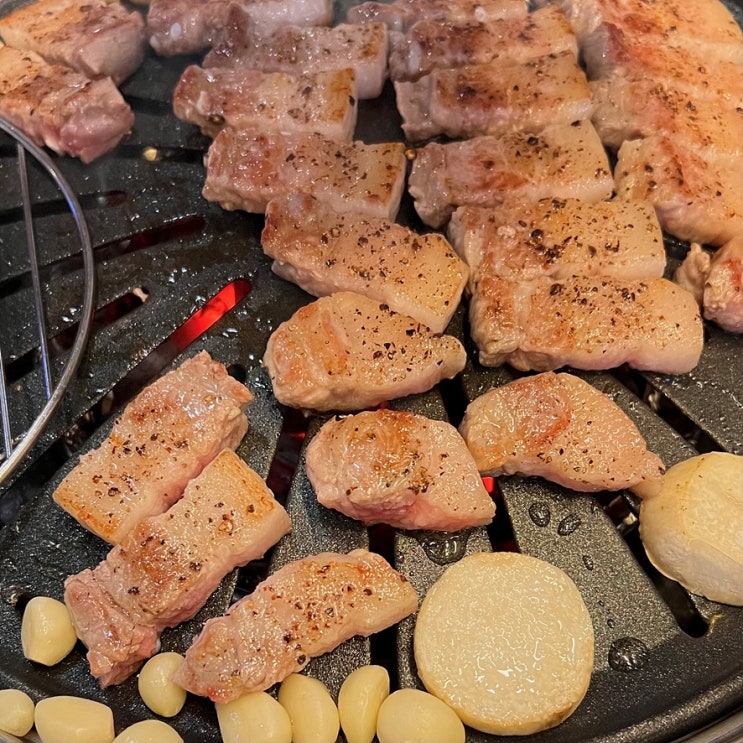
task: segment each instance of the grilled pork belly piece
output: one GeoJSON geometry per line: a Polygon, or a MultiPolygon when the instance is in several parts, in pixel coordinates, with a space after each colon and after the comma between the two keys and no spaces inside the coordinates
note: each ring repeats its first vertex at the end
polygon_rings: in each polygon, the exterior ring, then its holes
{"type": "Polygon", "coordinates": [[[272,132],[254,134],[225,128],[219,133],[211,145],[206,156],[207,172],[203,195],[208,201],[215,201],[228,210],[242,209],[246,211],[263,213],[269,200],[294,192],[309,193],[332,209],[341,212],[352,211],[392,220],[397,215],[405,181],[406,163],[403,143],[389,143],[369,145],[359,142],[340,144],[319,134],[283,134],[272,132]]]}
{"type": "Polygon", "coordinates": [[[389,62],[391,80],[414,80],[437,69],[483,64],[495,59],[523,62],[543,56],[568,51],[578,56],[577,40],[563,13],[556,6],[548,6],[522,17],[501,18],[486,22],[469,19],[460,22],[431,19],[419,20],[404,33],[391,31],[389,62]]]}
{"type": "Polygon", "coordinates": [[[21,130],[39,146],[46,146],[58,153],[79,157],[84,163],[88,163],[114,148],[129,132],[134,122],[132,111],[110,78],[91,80],[80,73],[61,65],[50,65],[34,52],[22,51],[6,46],[0,46],[0,115],[21,130]]]}
{"type": "Polygon", "coordinates": [[[453,377],[465,367],[466,353],[461,343],[452,336],[435,334],[430,329],[411,318],[393,311],[384,303],[350,292],[339,292],[319,299],[300,309],[269,337],[264,359],[277,400],[285,405],[306,410],[326,411],[330,410],[349,411],[371,407],[388,400],[426,391],[443,379],[453,377]]]}
{"type": "Polygon", "coordinates": [[[514,474],[537,475],[571,489],[584,492],[630,489],[642,496],[653,496],[661,490],[664,463],[649,448],[635,425],[609,397],[578,377],[564,373],[545,373],[523,378],[492,390],[471,401],[459,429],[482,474],[493,475],[514,474]]]}
{"type": "Polygon", "coordinates": [[[357,101],[355,95],[355,74],[352,69],[346,69],[305,74],[297,76],[284,73],[267,73],[246,68],[202,68],[191,64],[183,73],[175,89],[173,99],[175,116],[198,126],[205,135],[213,137],[225,126],[244,131],[274,131],[290,133],[306,133],[317,132],[332,140],[350,143],[355,129],[357,117],[357,101]]]}
{"type": "Polygon", "coordinates": [[[617,74],[621,74],[631,79],[645,78],[654,81],[669,90],[674,90],[700,100],[714,103],[716,107],[734,108],[743,106],[743,76],[740,62],[706,58],[701,54],[667,44],[650,43],[647,37],[631,37],[620,28],[610,24],[601,24],[582,45],[581,51],[590,79],[597,79],[617,74]]]}
{"type": "MultiPolygon", "coordinates": [[[[716,0],[669,0],[650,2],[642,0],[557,0],[557,5],[563,9],[582,46],[597,29],[604,25],[612,25],[622,29],[629,37],[641,40],[651,50],[658,45],[679,47],[691,54],[709,60],[726,59],[739,63],[743,62],[743,35],[733,16],[723,3],[716,0]]],[[[545,5],[545,0],[537,0],[536,6],[545,5]]]]}
{"type": "MultiPolygon", "coordinates": [[[[637,77],[619,73],[613,73],[590,84],[596,106],[592,120],[604,144],[616,151],[624,141],[659,134],[663,134],[673,140],[679,148],[696,153],[708,163],[718,163],[721,167],[743,154],[743,109],[725,108],[666,87],[641,73],[637,77]]],[[[739,72],[743,80],[743,67],[739,72]]]]}
{"type": "Polygon", "coordinates": [[[420,235],[389,220],[354,213],[338,214],[307,194],[290,194],[272,201],[268,204],[261,242],[264,252],[274,260],[272,267],[275,273],[319,297],[339,291],[352,291],[387,304],[392,310],[412,317],[436,332],[444,331],[459,303],[467,278],[467,268],[442,235],[435,233],[420,235]]]}
{"type": "Polygon", "coordinates": [[[499,135],[514,131],[538,132],[550,125],[565,124],[590,118],[593,110],[591,90],[573,52],[567,51],[530,60],[522,63],[496,59],[484,64],[448,69],[437,69],[415,81],[395,82],[397,106],[403,120],[402,127],[408,140],[418,141],[442,135],[452,138],[464,138],[485,135],[499,135]]]}
{"type": "Polygon", "coordinates": [[[426,19],[457,22],[474,21],[480,22],[508,18],[525,18],[528,12],[528,4],[523,0],[393,0],[393,2],[365,2],[350,8],[347,13],[347,20],[351,23],[369,23],[382,22],[392,31],[404,31],[418,21],[426,19]]]}
{"type": "Polygon", "coordinates": [[[703,250],[700,245],[693,243],[687,256],[674,275],[674,281],[692,293],[703,309],[704,317],[732,333],[743,333],[743,236],[736,236],[712,254],[703,250]]]}
{"type": "MultiPolygon", "coordinates": [[[[235,0],[151,0],[147,20],[147,28],[151,45],[158,54],[165,55],[190,54],[206,48],[218,41],[227,23],[230,7],[235,4],[235,0]]],[[[282,0],[239,0],[240,7],[256,28],[264,32],[285,24],[300,26],[327,25],[332,21],[332,0],[302,0],[298,2],[286,2],[282,0]]]]}
{"type": "Polygon", "coordinates": [[[369,24],[361,25],[343,24],[333,27],[303,27],[284,25],[267,34],[257,33],[253,24],[246,20],[240,6],[233,6],[222,40],[205,56],[204,67],[241,66],[271,72],[301,73],[353,68],[356,76],[356,94],[361,100],[380,96],[387,75],[388,35],[384,24],[369,24]]]}
{"type": "Polygon", "coordinates": [[[627,141],[619,148],[615,170],[616,191],[618,198],[649,201],[654,205],[662,228],[680,239],[719,246],[743,233],[743,157],[731,157],[726,164],[710,164],[697,154],[663,135],[654,135],[642,139],[627,141]]]}
{"type": "Polygon", "coordinates": [[[230,449],[225,449],[187,485],[182,498],[166,512],[140,521],[94,570],[86,570],[65,580],[65,600],[78,636],[87,647],[91,672],[104,687],[124,681],[148,658],[158,651],[160,632],[192,618],[203,605],[225,575],[235,568],[261,556],[292,528],[289,517],[260,476],[251,469],[230,449]]]}
{"type": "Polygon", "coordinates": [[[676,374],[688,372],[698,364],[703,344],[703,329],[698,307],[691,293],[662,278],[630,281],[598,277],[574,276],[557,281],[548,277],[519,281],[483,274],[475,289],[470,304],[471,332],[478,348],[480,363],[492,367],[506,362],[520,370],[548,371],[568,365],[580,369],[610,369],[625,363],[637,369],[676,374]]]}
{"type": "Polygon", "coordinates": [[[307,474],[321,504],[367,524],[384,523],[400,529],[454,531],[490,523],[495,513],[495,505],[484,487],[473,458],[459,433],[451,424],[411,413],[382,409],[328,420],[310,442],[305,453],[307,474]]]}
{"type": "Polygon", "coordinates": [[[108,542],[118,544],[142,519],[162,513],[182,496],[185,486],[224,448],[235,449],[247,432],[248,422],[244,411],[253,398],[246,387],[229,376],[224,365],[211,359],[208,353],[201,352],[148,386],[129,404],[114,424],[110,434],[100,447],[82,456],[79,462],[52,494],[55,501],[86,528],[108,542]]]}
{"type": "Polygon", "coordinates": [[[417,150],[407,188],[415,201],[415,209],[426,224],[436,228],[443,227],[456,207],[464,205],[496,206],[508,199],[516,201],[534,201],[550,196],[579,198],[592,203],[610,198],[614,187],[606,152],[592,124],[587,120],[568,125],[560,124],[547,127],[539,134],[515,132],[498,137],[486,136],[445,144],[431,143],[417,150]]]}
{"type": "Polygon", "coordinates": [[[661,277],[665,271],[666,259],[662,234],[653,207],[647,202],[609,201],[592,204],[574,199],[547,198],[534,203],[505,205],[491,208],[473,207],[460,207],[454,213],[448,227],[448,234],[452,245],[470,267],[470,284],[475,285],[483,274],[499,276],[515,280],[528,280],[544,276],[560,280],[575,275],[597,275],[629,280],[661,277]]]}
{"type": "Polygon", "coordinates": [[[0,19],[0,36],[8,46],[37,53],[49,63],[67,66],[90,78],[111,77],[115,83],[120,83],[134,72],[142,62],[146,46],[145,25],[141,13],[128,11],[121,3],[102,0],[37,0],[0,19]]]}
{"type": "Polygon", "coordinates": [[[185,656],[185,660],[171,680],[188,690],[220,703],[226,703],[248,692],[264,690],[305,667],[311,658],[327,653],[355,635],[367,636],[393,625],[417,610],[417,594],[404,577],[398,573],[379,555],[358,548],[348,554],[322,553],[289,563],[258,585],[254,592],[235,603],[224,616],[210,619],[185,656]]]}

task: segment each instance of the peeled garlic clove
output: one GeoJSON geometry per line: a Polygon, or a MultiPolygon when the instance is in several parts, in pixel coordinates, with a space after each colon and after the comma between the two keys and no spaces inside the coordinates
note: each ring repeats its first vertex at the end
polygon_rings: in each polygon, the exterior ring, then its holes
{"type": "Polygon", "coordinates": [[[292,740],[299,743],[335,743],[340,729],[338,710],[327,688],[318,680],[302,674],[293,673],[281,683],[277,699],[288,712],[292,727],[292,740]]]}
{"type": "Polygon", "coordinates": [[[77,636],[67,608],[64,603],[49,597],[37,596],[30,600],[24,610],[21,629],[21,639],[24,656],[30,660],[49,666],[55,665],[70,653],[77,641],[77,636]]]}
{"type": "Polygon", "coordinates": [[[275,698],[263,691],[248,693],[228,703],[215,705],[223,743],[292,743],[292,727],[289,714],[275,698]]]}
{"type": "Polygon", "coordinates": [[[375,735],[378,712],[383,701],[389,696],[390,686],[389,674],[384,667],[377,665],[367,665],[356,669],[344,680],[339,693],[338,704],[340,723],[348,743],[371,743],[375,735]]]}

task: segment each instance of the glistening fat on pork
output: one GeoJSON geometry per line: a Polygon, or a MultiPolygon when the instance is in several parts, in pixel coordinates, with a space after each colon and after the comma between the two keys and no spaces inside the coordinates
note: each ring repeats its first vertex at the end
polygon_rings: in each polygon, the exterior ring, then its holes
{"type": "Polygon", "coordinates": [[[664,463],[647,448],[647,444],[633,422],[608,396],[574,375],[547,372],[523,378],[484,393],[468,405],[460,430],[480,472],[484,475],[522,474],[540,476],[574,490],[585,492],[631,489],[646,498],[660,492],[664,463]]]}
{"type": "Polygon", "coordinates": [[[416,22],[405,32],[390,32],[389,76],[393,81],[414,80],[437,69],[453,68],[487,63],[493,60],[524,62],[542,56],[569,51],[577,58],[578,52],[577,41],[563,13],[556,6],[547,6],[524,17],[500,18],[488,21],[477,21],[471,18],[460,22],[438,19],[426,19],[416,22]]]}
{"type": "Polygon", "coordinates": [[[575,276],[559,280],[543,277],[526,281],[483,275],[477,284],[470,302],[470,320],[472,336],[478,348],[480,363],[496,366],[506,362],[520,370],[548,371],[565,366],[591,370],[610,369],[625,363],[637,369],[676,374],[686,373],[695,367],[701,355],[703,344],[703,328],[698,306],[690,293],[664,278],[628,281],[605,277],[575,276]]]}
{"type": "Polygon", "coordinates": [[[305,452],[307,475],[321,504],[369,525],[383,523],[400,529],[454,531],[490,523],[495,513],[495,506],[483,484],[472,456],[457,430],[449,423],[406,412],[382,409],[329,419],[311,440],[305,452]]]}
{"type": "Polygon", "coordinates": [[[225,704],[248,692],[265,690],[295,672],[302,670],[312,658],[328,652],[355,635],[369,636],[398,622],[415,611],[418,603],[417,594],[404,577],[398,573],[378,554],[359,549],[346,554],[322,553],[289,563],[260,583],[253,593],[234,603],[225,616],[210,619],[185,656],[185,660],[171,680],[191,692],[225,704]]]}
{"type": "MultiPolygon", "coordinates": [[[[720,59],[727,59],[740,64],[743,60],[743,34],[729,9],[720,0],[670,0],[649,3],[642,0],[558,0],[557,5],[564,11],[582,46],[598,28],[605,24],[619,27],[631,38],[642,40],[645,46],[651,49],[659,45],[669,45],[682,49],[692,55],[699,55],[709,62],[720,59]]],[[[543,5],[550,0],[537,0],[536,6],[543,5]]]]}
{"type": "Polygon", "coordinates": [[[486,136],[445,144],[431,143],[417,150],[408,183],[408,188],[415,201],[415,209],[426,224],[435,228],[443,227],[456,207],[465,205],[494,206],[509,200],[533,201],[550,196],[579,198],[591,202],[605,200],[611,196],[614,185],[606,152],[592,124],[588,120],[567,125],[561,124],[548,126],[538,134],[515,132],[498,137],[486,136]]]}
{"type": "Polygon", "coordinates": [[[49,63],[67,66],[90,78],[110,77],[117,84],[129,77],[140,65],[144,57],[146,42],[144,21],[139,11],[128,11],[122,3],[102,0],[37,0],[0,19],[0,36],[7,45],[17,49],[36,52],[49,63]]]}
{"type": "Polygon", "coordinates": [[[292,528],[289,517],[260,477],[230,449],[225,449],[187,485],[183,497],[166,512],[140,521],[94,570],[86,570],[65,580],[65,601],[79,638],[87,647],[91,673],[103,687],[123,682],[148,658],[158,650],[160,632],[193,617],[226,574],[235,568],[261,556],[292,528]]]}
{"type": "Polygon", "coordinates": [[[225,126],[241,131],[317,132],[332,140],[347,143],[351,141],[357,121],[357,101],[355,91],[355,73],[351,68],[322,72],[312,72],[296,76],[286,73],[268,73],[246,68],[203,68],[190,64],[182,74],[176,86],[173,96],[174,113],[178,118],[199,126],[203,134],[214,137],[225,126]]]}
{"type": "Polygon", "coordinates": [[[634,80],[643,77],[654,81],[665,88],[687,94],[697,99],[706,101],[716,107],[734,108],[743,106],[743,77],[741,73],[741,63],[723,59],[711,59],[698,50],[695,54],[689,50],[662,43],[649,44],[646,37],[632,36],[618,26],[611,24],[602,24],[582,43],[581,53],[590,79],[597,80],[617,73],[634,80]]]}
{"type": "Polygon", "coordinates": [[[525,0],[395,0],[391,2],[363,2],[348,9],[347,18],[350,23],[372,23],[383,22],[390,30],[404,31],[418,21],[428,19],[458,22],[471,21],[487,21],[505,18],[525,18],[528,12],[528,6],[525,0]]]}
{"type": "Polygon", "coordinates": [[[330,410],[347,411],[364,409],[385,401],[429,390],[443,379],[452,378],[464,368],[466,361],[465,349],[456,337],[437,334],[414,319],[391,310],[388,305],[351,292],[340,292],[319,299],[301,308],[288,320],[280,325],[269,338],[264,359],[277,400],[285,405],[306,410],[326,411],[330,410]]]}
{"type": "MultiPolygon", "coordinates": [[[[228,14],[235,0],[150,0],[147,18],[147,29],[151,46],[158,54],[168,56],[198,52],[218,41],[228,21],[228,14]]],[[[301,0],[297,2],[285,2],[281,0],[246,0],[240,3],[242,11],[253,24],[265,31],[286,24],[299,26],[312,25],[328,25],[332,19],[332,0],[301,0]]]]}
{"type": "Polygon", "coordinates": [[[340,144],[319,134],[291,134],[238,132],[228,128],[218,134],[207,152],[207,174],[202,194],[207,200],[218,202],[223,208],[263,213],[270,200],[294,192],[309,193],[331,209],[341,212],[352,211],[392,220],[397,214],[405,183],[406,162],[403,143],[397,142],[367,145],[359,141],[348,144],[340,144]]]}
{"type": "Polygon", "coordinates": [[[465,260],[470,268],[470,283],[474,286],[482,273],[518,280],[526,280],[542,276],[562,279],[574,275],[600,275],[629,280],[661,277],[665,271],[666,259],[662,233],[652,205],[642,201],[607,201],[594,203],[553,197],[530,203],[509,203],[494,207],[459,207],[454,213],[448,227],[449,238],[454,248],[465,260]]]}
{"type": "Polygon", "coordinates": [[[591,83],[591,89],[595,105],[592,120],[604,144],[616,151],[624,141],[660,134],[672,140],[679,149],[694,152],[711,166],[723,167],[743,156],[743,110],[712,103],[697,98],[689,93],[676,90],[647,77],[647,72],[632,75],[616,72],[591,83]]]}
{"type": "Polygon", "coordinates": [[[397,106],[403,120],[402,127],[409,141],[419,141],[441,135],[456,138],[503,134],[514,131],[537,133],[549,125],[566,124],[590,118],[593,110],[591,90],[573,52],[568,51],[519,62],[497,59],[483,64],[447,69],[437,69],[415,81],[394,82],[397,106]]]}
{"type": "Polygon", "coordinates": [[[85,527],[106,541],[116,544],[142,519],[162,513],[181,497],[186,486],[224,448],[236,449],[247,431],[248,422],[245,410],[254,397],[245,386],[228,375],[225,365],[213,360],[207,352],[201,352],[146,387],[127,406],[100,447],[83,455],[52,494],[55,502],[85,527]]]}
{"type": "Polygon", "coordinates": [[[615,175],[617,197],[622,199],[647,200],[653,204],[663,229],[681,239],[719,246],[743,233],[743,157],[731,157],[724,163],[709,163],[701,156],[666,136],[656,134],[641,139],[624,141],[618,152],[615,175]]]}
{"type": "Polygon", "coordinates": [[[204,67],[241,66],[269,72],[285,72],[294,74],[352,68],[356,77],[356,94],[361,100],[380,96],[387,75],[388,36],[386,27],[381,24],[354,25],[342,24],[332,27],[302,27],[283,25],[267,34],[256,28],[239,5],[233,5],[222,39],[204,58],[204,67]]]}
{"type": "Polygon", "coordinates": [[[114,148],[129,132],[134,122],[134,114],[110,78],[92,80],[66,66],[49,64],[32,51],[22,51],[6,46],[0,46],[0,114],[40,146],[46,146],[57,153],[79,157],[82,162],[89,163],[114,148]]]}
{"type": "Polygon", "coordinates": [[[420,235],[410,229],[389,220],[351,212],[338,214],[308,194],[289,194],[269,202],[261,242],[264,252],[274,260],[272,267],[275,273],[297,284],[314,296],[324,296],[339,291],[352,291],[386,303],[393,310],[410,316],[437,332],[444,331],[459,303],[467,278],[467,268],[442,235],[434,233],[420,235]]]}

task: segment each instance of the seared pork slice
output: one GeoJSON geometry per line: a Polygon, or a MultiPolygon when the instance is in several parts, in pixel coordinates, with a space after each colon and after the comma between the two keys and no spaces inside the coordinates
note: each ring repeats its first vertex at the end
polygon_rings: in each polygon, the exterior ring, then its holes
{"type": "Polygon", "coordinates": [[[652,496],[661,490],[664,463],[647,448],[647,444],[633,422],[609,397],[572,374],[546,372],[520,379],[485,393],[470,403],[459,429],[482,474],[494,476],[516,474],[537,475],[571,489],[584,492],[629,489],[642,496],[652,496]]]}
{"type": "Polygon", "coordinates": [[[328,0],[304,0],[288,2],[284,0],[151,0],[147,20],[147,27],[151,45],[158,54],[165,55],[189,54],[202,50],[218,41],[228,21],[229,10],[232,5],[238,4],[254,25],[264,33],[285,24],[300,26],[328,25],[332,18],[332,2],[328,0]]]}
{"type": "Polygon", "coordinates": [[[529,201],[554,196],[561,198],[572,197],[594,202],[610,198],[614,186],[606,152],[592,124],[588,120],[567,125],[562,124],[546,127],[539,135],[519,132],[506,134],[500,137],[486,136],[445,144],[431,143],[417,150],[407,188],[415,201],[415,209],[426,224],[436,228],[443,227],[456,207],[464,205],[497,206],[507,199],[529,201]]]}
{"type": "Polygon", "coordinates": [[[247,431],[248,423],[245,409],[254,398],[245,386],[229,376],[224,365],[215,361],[205,352],[201,352],[146,387],[127,406],[115,423],[110,434],[100,447],[84,455],[53,493],[54,500],[85,527],[106,541],[117,545],[143,518],[163,513],[182,496],[185,486],[224,448],[236,448],[247,431]]]}
{"type": "Polygon", "coordinates": [[[520,370],[548,371],[565,366],[588,370],[609,369],[625,363],[637,369],[676,374],[688,372],[698,364],[703,344],[703,329],[698,307],[690,293],[663,278],[630,281],[600,277],[573,276],[559,281],[546,277],[524,282],[484,274],[474,291],[470,305],[471,332],[478,348],[481,363],[490,367],[507,363],[520,370]]]}
{"type": "Polygon", "coordinates": [[[114,148],[129,132],[134,122],[133,113],[110,78],[91,80],[80,73],[61,65],[50,65],[34,52],[22,51],[6,46],[0,46],[0,115],[21,130],[38,145],[48,147],[58,153],[79,157],[84,163],[88,163],[114,148]]]}
{"type": "Polygon", "coordinates": [[[452,336],[436,334],[414,319],[391,310],[387,304],[350,292],[340,292],[317,300],[299,310],[270,336],[264,358],[276,398],[285,405],[306,410],[328,410],[351,411],[371,407],[388,400],[426,391],[443,379],[453,377],[465,367],[466,353],[461,343],[452,336]]]}
{"type": "Polygon", "coordinates": [[[284,134],[273,132],[257,133],[239,132],[227,127],[217,135],[207,153],[207,174],[203,194],[207,200],[217,202],[227,210],[241,209],[262,214],[270,200],[294,192],[308,193],[338,212],[352,211],[393,220],[398,211],[404,185],[406,165],[404,144],[399,142],[369,145],[359,142],[340,144],[319,134],[284,134]]]}
{"type": "MultiPolygon", "coordinates": [[[[680,148],[691,150],[706,161],[725,165],[733,158],[743,156],[743,110],[722,107],[669,88],[647,77],[647,72],[636,77],[616,72],[590,84],[596,106],[592,120],[604,144],[616,151],[625,140],[662,134],[673,140],[680,148]]],[[[743,79],[743,67],[740,72],[743,79]]]]}
{"type": "Polygon", "coordinates": [[[743,233],[743,157],[732,157],[724,164],[707,162],[697,154],[663,135],[654,135],[642,139],[627,141],[619,148],[615,170],[616,191],[618,198],[648,200],[653,204],[663,229],[683,240],[720,245],[743,233]]]}
{"type": "Polygon", "coordinates": [[[294,74],[352,68],[356,76],[356,94],[361,100],[380,96],[387,74],[388,36],[386,27],[382,24],[351,25],[343,24],[333,27],[303,27],[284,25],[267,34],[256,33],[256,27],[246,19],[239,6],[232,6],[222,41],[205,56],[204,67],[248,67],[269,72],[285,72],[294,74]]]}
{"type": "Polygon", "coordinates": [[[659,44],[653,38],[646,36],[630,36],[614,24],[601,24],[583,44],[580,52],[587,68],[589,79],[597,79],[618,73],[635,80],[644,76],[670,90],[675,90],[697,99],[734,109],[743,106],[743,75],[740,62],[706,58],[700,53],[693,54],[689,50],[667,44],[659,44]]]}
{"type": "Polygon", "coordinates": [[[311,658],[327,653],[355,635],[369,636],[398,622],[417,609],[418,599],[415,591],[403,576],[398,573],[379,555],[358,548],[348,554],[322,553],[289,563],[258,585],[254,592],[235,603],[224,616],[210,619],[185,656],[185,661],[173,677],[174,682],[191,692],[222,704],[249,692],[264,690],[305,667],[311,658]]]}
{"type": "Polygon", "coordinates": [[[0,35],[7,46],[35,52],[49,63],[67,66],[90,78],[111,77],[115,83],[120,83],[134,72],[142,62],[146,45],[145,24],[140,12],[129,12],[121,3],[102,0],[36,0],[0,19],[0,35]]]}
{"type": "MultiPolygon", "coordinates": [[[[557,5],[563,9],[582,46],[599,27],[605,24],[613,25],[623,30],[629,37],[639,39],[645,37],[646,43],[651,47],[668,45],[683,48],[691,54],[709,60],[727,59],[739,63],[743,62],[743,33],[728,8],[718,0],[668,0],[648,2],[644,0],[557,0],[557,5]]],[[[540,6],[552,0],[536,0],[536,5],[540,6]]]]}
{"type": "Polygon", "coordinates": [[[569,51],[577,57],[578,52],[577,41],[563,13],[555,6],[548,6],[522,17],[496,19],[486,22],[469,19],[459,22],[436,19],[419,20],[404,33],[390,32],[390,48],[389,63],[391,80],[414,80],[437,69],[483,64],[495,59],[523,62],[546,55],[569,51]]]}
{"type": "Polygon", "coordinates": [[[364,2],[349,9],[347,13],[347,20],[351,23],[369,23],[382,22],[392,31],[404,31],[418,21],[426,19],[457,22],[474,21],[480,22],[506,18],[525,18],[528,12],[528,4],[523,0],[393,0],[393,2],[364,2]]]}
{"type": "Polygon", "coordinates": [[[305,454],[307,474],[321,504],[369,525],[383,523],[400,529],[454,531],[490,523],[495,513],[495,505],[484,487],[473,458],[459,433],[451,424],[411,413],[381,409],[328,420],[311,440],[305,454]]]}
{"type": "Polygon", "coordinates": [[[743,236],[736,236],[712,254],[703,250],[700,245],[693,243],[687,256],[674,275],[674,280],[693,294],[703,309],[704,317],[732,333],[743,333],[743,236]]]}
{"type": "Polygon", "coordinates": [[[173,98],[175,116],[198,126],[205,135],[213,137],[226,125],[237,130],[253,132],[274,131],[291,133],[302,132],[307,133],[318,132],[330,139],[350,143],[355,129],[357,117],[357,102],[355,94],[355,74],[352,69],[346,69],[305,74],[297,76],[284,73],[267,73],[246,68],[202,68],[191,64],[183,73],[175,89],[173,98]]]}
{"type": "Polygon", "coordinates": [[[653,207],[647,202],[609,201],[592,204],[574,199],[547,198],[534,203],[510,204],[492,208],[460,207],[455,211],[449,224],[448,233],[452,245],[470,266],[470,284],[475,285],[482,274],[491,274],[515,280],[528,280],[543,276],[561,279],[576,275],[601,275],[626,280],[661,277],[664,273],[666,260],[662,234],[653,207]]]}
{"type": "Polygon", "coordinates": [[[408,140],[419,141],[441,135],[457,138],[504,134],[512,131],[539,132],[549,124],[568,124],[591,117],[593,107],[590,88],[573,52],[567,51],[530,60],[522,63],[496,59],[484,64],[448,69],[437,69],[415,81],[394,82],[397,106],[402,118],[402,127],[408,140]]]}
{"type": "Polygon", "coordinates": [[[392,310],[412,317],[436,332],[444,331],[459,303],[467,278],[467,268],[442,235],[435,233],[420,235],[389,220],[356,213],[337,213],[307,194],[290,194],[272,201],[268,204],[261,242],[264,252],[274,259],[273,270],[280,276],[297,284],[314,296],[324,296],[339,291],[352,291],[387,304],[392,310]]]}
{"type": "Polygon", "coordinates": [[[78,636],[87,647],[91,673],[103,687],[123,682],[149,657],[158,650],[160,632],[195,616],[227,572],[261,556],[292,528],[289,516],[259,475],[251,469],[230,449],[225,449],[187,485],[182,498],[166,512],[140,521],[94,570],[86,570],[65,580],[65,600],[78,636]]]}

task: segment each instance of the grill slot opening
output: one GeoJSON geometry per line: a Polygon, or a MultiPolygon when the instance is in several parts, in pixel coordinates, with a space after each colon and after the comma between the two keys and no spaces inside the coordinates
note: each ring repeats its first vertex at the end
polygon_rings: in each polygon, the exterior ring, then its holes
{"type": "Polygon", "coordinates": [[[299,464],[302,450],[309,426],[310,419],[297,410],[284,407],[282,410],[283,420],[275,452],[271,462],[266,480],[268,486],[281,503],[284,505],[299,464]]]}
{"type": "Polygon", "coordinates": [[[96,261],[110,260],[151,247],[165,244],[200,234],[205,230],[206,220],[200,215],[189,215],[138,233],[133,234],[119,240],[101,244],[94,249],[96,261]]]}
{"type": "MultiPolygon", "coordinates": [[[[99,309],[94,314],[91,330],[93,332],[126,316],[142,305],[147,299],[148,293],[146,289],[137,288],[99,309]]],[[[11,384],[18,381],[33,370],[39,362],[39,353],[34,348],[5,365],[6,383],[11,384]]],[[[49,347],[49,359],[54,359],[70,349],[73,345],[79,329],[79,323],[75,322],[50,338],[49,347]]]]}
{"type": "Polygon", "coordinates": [[[110,391],[113,401],[110,408],[100,422],[122,407],[149,383],[153,380],[187,348],[244,299],[250,293],[250,284],[242,278],[229,283],[198,309],[178,328],[123,377],[110,391]]]}
{"type": "Polygon", "coordinates": [[[597,494],[597,500],[616,527],[639,565],[649,578],[674,617],[681,630],[691,637],[702,637],[708,630],[709,624],[696,608],[687,591],[676,582],[667,578],[654,567],[648,558],[640,538],[638,517],[639,505],[635,497],[623,491],[618,494],[597,494]]]}
{"type": "MultiPolygon", "coordinates": [[[[43,200],[36,200],[30,203],[30,211],[32,218],[36,220],[47,217],[56,217],[68,214],[70,210],[67,201],[63,198],[43,200]]],[[[122,191],[115,194],[97,195],[92,197],[81,196],[76,198],[82,210],[97,206],[116,206],[125,199],[125,195],[122,191]]],[[[23,205],[0,209],[0,226],[22,222],[24,217],[23,205]]]]}
{"type": "Polygon", "coordinates": [[[686,591],[678,583],[667,578],[658,571],[650,562],[646,554],[637,529],[624,536],[625,540],[637,561],[653,583],[674,617],[681,630],[691,637],[698,638],[704,636],[709,628],[709,623],[699,612],[686,591]]]}

